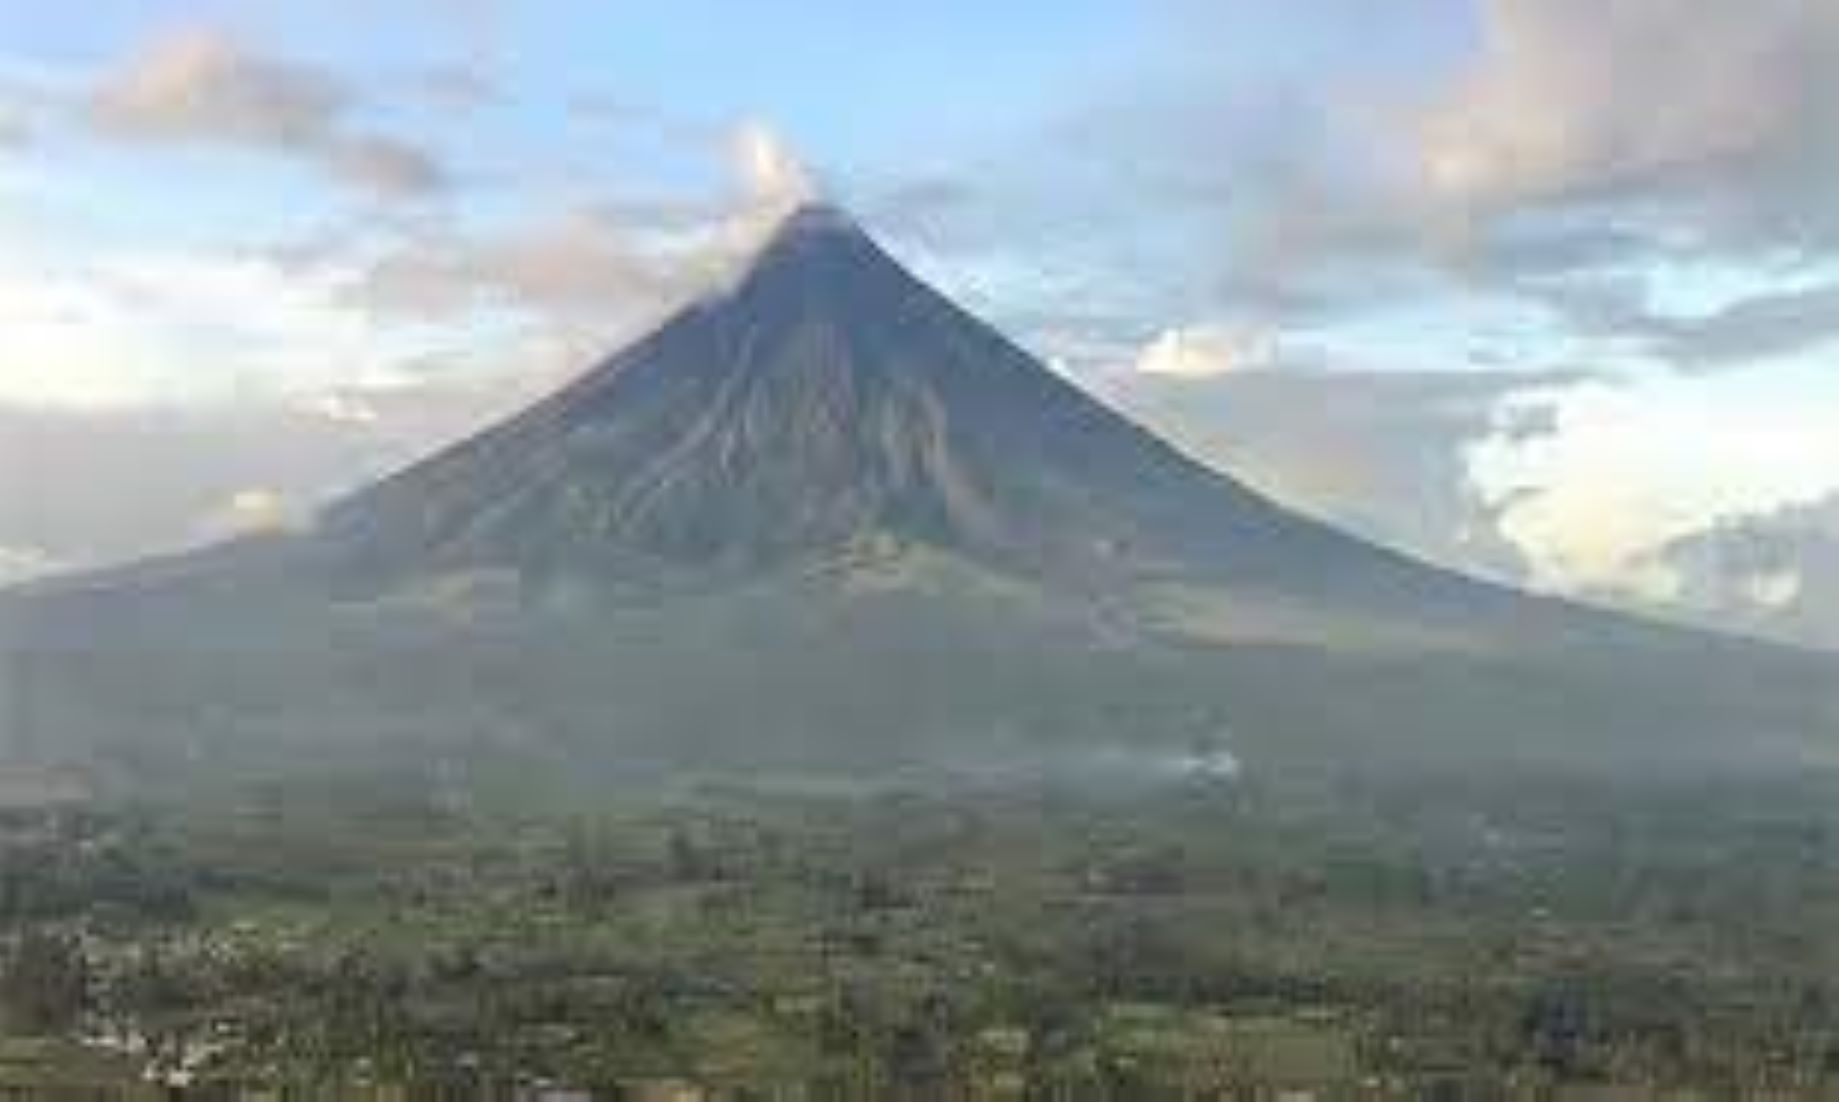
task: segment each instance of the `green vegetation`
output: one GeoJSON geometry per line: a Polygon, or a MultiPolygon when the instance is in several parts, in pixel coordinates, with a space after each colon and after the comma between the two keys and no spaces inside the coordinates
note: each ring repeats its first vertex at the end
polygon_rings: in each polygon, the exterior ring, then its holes
{"type": "Polygon", "coordinates": [[[1481,1097],[1602,1092],[1730,1097],[1839,1090],[1839,793],[1822,781],[1622,785],[1556,777],[1411,783],[1332,776],[1232,783],[1198,776],[1161,783],[826,789],[759,783],[533,802],[508,776],[449,763],[427,775],[254,784],[168,806],[13,809],[0,826],[0,919],[7,933],[0,977],[0,1095],[67,1090],[130,1098],[147,1077],[229,1092],[308,1086],[345,1096],[430,1097],[516,1086],[652,1097],[1235,1097],[1282,1089],[1328,1097],[1481,1097]]]}

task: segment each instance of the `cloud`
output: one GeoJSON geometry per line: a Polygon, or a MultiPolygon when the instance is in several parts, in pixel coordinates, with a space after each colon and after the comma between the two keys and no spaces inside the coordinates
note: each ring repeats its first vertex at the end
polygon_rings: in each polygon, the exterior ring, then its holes
{"type": "Polygon", "coordinates": [[[1686,0],[1487,0],[1480,6],[1480,52],[1410,117],[1410,155],[1391,181],[1377,221],[1393,230],[1381,253],[1409,260],[1412,248],[1457,279],[1546,305],[1559,321],[1590,337],[1617,339],[1650,361],[1686,369],[1745,366],[1822,343],[1835,335],[1839,290],[1805,284],[1792,269],[1820,265],[1839,243],[1839,6],[1792,0],[1710,5],[1686,0]],[[1708,267],[1750,269],[1748,291],[1704,314],[1675,314],[1650,307],[1658,285],[1703,279],[1708,267]]]}
{"type": "Polygon", "coordinates": [[[1168,329],[1153,340],[1138,357],[1134,370],[1145,375],[1195,379],[1214,377],[1236,371],[1268,367],[1277,359],[1278,349],[1275,337],[1268,332],[1247,328],[1194,327],[1168,329]]]}
{"type": "Polygon", "coordinates": [[[711,200],[675,199],[650,202],[583,202],[515,217],[485,227],[438,223],[421,225],[381,248],[351,288],[351,300],[372,311],[441,320],[481,311],[508,311],[530,318],[583,345],[582,356],[595,355],[698,294],[718,286],[753,253],[787,213],[821,195],[813,177],[783,139],[763,123],[746,122],[726,133],[723,150],[732,180],[729,193],[711,200]]]}
{"type": "Polygon", "coordinates": [[[1420,120],[1418,166],[1427,196],[1458,211],[1483,216],[1530,206],[1608,198],[1647,197],[1705,205],[1714,215],[1751,226],[1826,220],[1832,213],[1823,195],[1839,177],[1839,8],[1803,0],[1759,0],[1742,4],[1707,4],[1693,0],[1486,0],[1482,7],[1482,43],[1479,59],[1420,120]],[[1785,200],[1802,206],[1785,212],[1774,204],[1785,200]]]}
{"type": "Polygon", "coordinates": [[[1839,385],[1820,364],[1729,375],[1689,376],[1651,374],[1621,379],[1599,379],[1515,396],[1501,407],[1496,432],[1470,446],[1467,463],[1478,491],[1497,513],[1500,532],[1526,558],[1533,581],[1546,588],[1675,603],[1685,595],[1685,580],[1664,549],[1733,520],[1818,500],[1839,490],[1839,385]],[[1545,420],[1528,432],[1526,416],[1545,420]]]}
{"type": "Polygon", "coordinates": [[[0,408],[0,546],[34,550],[26,562],[98,565],[180,548],[278,523],[300,525],[329,497],[399,468],[525,404],[551,383],[555,375],[534,371],[486,379],[437,373],[421,384],[353,394],[333,391],[288,405],[261,403],[213,408],[0,408]]]}
{"type": "Polygon", "coordinates": [[[340,272],[300,272],[257,256],[154,251],[76,256],[25,247],[0,258],[0,328],[7,332],[8,368],[0,373],[0,406],[79,409],[162,407],[286,401],[333,386],[380,386],[403,381],[402,364],[456,338],[381,323],[362,308],[342,301],[340,272]]]}
{"type": "Polygon", "coordinates": [[[1793,642],[1839,650],[1839,498],[1839,493],[1816,502],[1726,521],[1709,530],[1668,544],[1658,555],[1680,579],[1681,602],[1726,624],[1793,642]]]}
{"type": "Polygon", "coordinates": [[[348,105],[348,92],[342,85],[320,70],[252,54],[234,40],[218,32],[196,28],[174,32],[151,42],[98,84],[91,99],[91,115],[100,130],[122,138],[150,141],[207,141],[301,149],[317,146],[333,131],[348,105]]]}
{"type": "Polygon", "coordinates": [[[1796,605],[1802,598],[1805,586],[1804,573],[1799,567],[1789,567],[1770,573],[1753,575],[1743,583],[1743,595],[1754,605],[1763,609],[1778,612],[1796,605]]]}
{"type": "Polygon", "coordinates": [[[1823,364],[1798,368],[1805,376],[1651,374],[1631,377],[1525,372],[1367,371],[1279,362],[1265,370],[1191,374],[1120,373],[1107,383],[1107,398],[1187,451],[1281,499],[1373,538],[1468,572],[1804,643],[1839,647],[1839,436],[1839,379],[1820,385],[1823,364]]]}
{"type": "Polygon", "coordinates": [[[1741,364],[1799,352],[1839,340],[1839,284],[1820,284],[1810,287],[1773,292],[1745,298],[1704,316],[1685,318],[1645,315],[1629,324],[1630,331],[1646,334],[1655,354],[1667,362],[1689,368],[1707,368],[1741,364]]]}
{"type": "Polygon", "coordinates": [[[442,320],[482,311],[509,310],[564,329],[586,328],[610,338],[627,333],[715,281],[718,251],[705,234],[663,244],[630,224],[618,211],[586,205],[471,234],[448,229],[415,235],[389,246],[353,287],[354,301],[368,309],[442,320]]]}
{"type": "MultiPolygon", "coordinates": [[[[1748,364],[1750,339],[1774,355],[1816,324],[1748,327],[1751,336],[1737,340],[1743,307],[1703,333],[1688,330],[1703,318],[1617,314],[1630,328],[1608,333],[1609,314],[1586,301],[1609,285],[1603,277],[1665,278],[1706,262],[1752,265],[1767,275],[1830,259],[1839,237],[1839,5],[1793,0],[1718,5],[1686,0],[1478,0],[1466,5],[1388,5],[1382,16],[1339,0],[1298,0],[1285,5],[1175,5],[1170,38],[1197,42],[1258,26],[1277,44],[1310,43],[1222,74],[1216,56],[1171,43],[1159,69],[1142,68],[1127,94],[1085,106],[1055,137],[957,175],[983,201],[952,200],[991,227],[1039,220],[1016,178],[1062,198],[1048,241],[1077,234],[1088,253],[1116,252],[1109,264],[1137,281],[1155,279],[1162,313],[1262,312],[1275,323],[1312,326],[1432,307],[1454,295],[1481,295],[1542,310],[1555,330],[1596,311],[1589,337],[1623,338],[1650,359],[1703,368],[1748,364]],[[1100,212],[1154,209],[1156,218],[1119,219],[1115,235],[1100,212]]],[[[1756,314],[1796,304],[1769,301],[1798,287],[1756,282],[1756,314]]]]}
{"type": "Polygon", "coordinates": [[[0,545],[0,589],[58,572],[63,565],[40,548],[0,545]]]}
{"type": "MultiPolygon", "coordinates": [[[[808,192],[809,176],[773,131],[754,122],[703,148],[732,174],[725,190],[706,200],[673,195],[647,202],[582,200],[549,206],[526,196],[487,215],[440,206],[389,218],[366,217],[269,250],[97,247],[69,251],[23,233],[0,258],[0,326],[7,334],[10,369],[0,374],[0,405],[87,410],[310,403],[361,416],[366,394],[420,384],[424,365],[443,364],[503,377],[534,375],[546,380],[595,360],[666,312],[721,281],[790,203],[808,192]]],[[[214,37],[164,47],[173,54],[113,93],[121,110],[151,132],[235,135],[241,139],[304,142],[376,191],[421,191],[439,167],[388,141],[351,141],[335,124],[339,100],[299,73],[258,78],[242,72],[248,55],[214,37]],[[247,85],[242,106],[200,105],[173,88],[231,94],[247,85]]]]}
{"type": "MultiPolygon", "coordinates": [[[[1624,265],[1593,273],[1575,273],[1547,281],[1535,279],[1530,288],[1576,334],[1610,343],[1677,370],[1693,372],[1748,367],[1819,352],[1821,347],[1839,341],[1839,284],[1824,270],[1811,278],[1804,273],[1741,273],[1742,293],[1721,296],[1713,305],[1689,311],[1658,309],[1654,303],[1657,280],[1654,269],[1631,269],[1624,265]]],[[[1727,265],[1712,276],[1686,274],[1677,281],[1716,284],[1716,280],[1732,281],[1734,272],[1727,265]]]]}
{"type": "Polygon", "coordinates": [[[254,52],[230,36],[207,28],[188,28],[152,40],[99,80],[89,96],[88,115],[98,134],[120,141],[144,144],[203,144],[255,150],[304,159],[343,180],[391,199],[438,191],[447,178],[430,154],[403,141],[354,131],[349,122],[357,101],[352,89],[326,70],[254,52]]]}
{"type": "Polygon", "coordinates": [[[285,493],[272,488],[244,488],[231,493],[221,504],[204,518],[200,527],[200,543],[298,530],[307,523],[307,513],[285,493]]]}
{"type": "Polygon", "coordinates": [[[383,197],[411,198],[446,191],[450,183],[447,169],[424,150],[400,140],[374,136],[357,136],[338,139],[329,143],[323,151],[327,167],[340,178],[383,197]]]}
{"type": "Polygon", "coordinates": [[[1472,488],[1463,449],[1491,432],[1496,405],[1510,394],[1550,384],[1550,375],[1341,369],[1278,363],[1266,370],[1230,372],[1205,376],[1131,373],[1113,380],[1106,392],[1120,407],[1191,454],[1281,499],[1377,539],[1461,569],[1506,579],[1519,576],[1519,553],[1495,534],[1490,507],[1472,488]]]}

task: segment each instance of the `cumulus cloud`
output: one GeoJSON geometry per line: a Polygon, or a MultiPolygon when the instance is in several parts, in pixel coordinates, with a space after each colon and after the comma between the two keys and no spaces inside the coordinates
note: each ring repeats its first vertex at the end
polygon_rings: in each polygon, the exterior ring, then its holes
{"type": "Polygon", "coordinates": [[[428,153],[398,139],[385,138],[355,130],[349,123],[356,97],[344,83],[323,69],[258,53],[228,35],[206,28],[187,28],[150,41],[98,81],[87,104],[90,120],[100,134],[117,140],[153,144],[214,144],[296,156],[317,164],[341,179],[391,198],[438,190],[446,176],[428,153]]]}
{"type": "MultiPolygon", "coordinates": [[[[1606,374],[1521,387],[1483,400],[1461,433],[1422,433],[1425,395],[1412,398],[1413,417],[1381,431],[1428,441],[1416,485],[1462,487],[1408,543],[1461,564],[1464,525],[1544,588],[1660,604],[1716,619],[1741,606],[1778,620],[1820,603],[1820,570],[1807,568],[1809,540],[1790,541],[1799,553],[1711,584],[1680,552],[1747,518],[1799,507],[1839,488],[1839,393],[1819,353],[1839,342],[1839,294],[1832,283],[1839,210],[1839,6],[1795,0],[1713,5],[1690,0],[1480,0],[1479,47],[1401,76],[1379,67],[1310,74],[1309,92],[1276,103],[1272,128],[1247,127],[1226,95],[1194,111],[1135,104],[1116,132],[1085,135],[1139,153],[1130,162],[1142,201],[1187,211],[1224,246],[1219,311],[1262,310],[1280,326],[1318,333],[1400,314],[1455,332],[1461,298],[1480,295],[1518,313],[1492,367],[1535,368],[1554,361],[1599,364],[1606,374]],[[1191,155],[1198,141],[1232,144],[1231,172],[1211,171],[1191,155]]],[[[1421,516],[1411,479],[1360,490],[1388,496],[1361,522],[1369,532],[1400,531],[1399,517],[1421,516]]],[[[1270,484],[1308,503],[1350,465],[1287,463],[1270,484]]],[[[1255,470],[1255,449],[1216,442],[1213,450],[1255,470]]],[[[1406,340],[1435,355],[1436,332],[1408,322],[1406,340]]],[[[1226,374],[1212,388],[1250,390],[1263,374],[1226,374]]],[[[1318,23],[1334,3],[1285,6],[1318,23]]]]}
{"type": "Polygon", "coordinates": [[[1465,446],[1490,434],[1496,405],[1510,394],[1550,384],[1549,375],[1340,369],[1277,364],[1267,370],[1220,373],[1206,376],[1132,373],[1117,378],[1106,391],[1125,411],[1209,464],[1244,479],[1265,492],[1377,539],[1467,571],[1506,579],[1517,578],[1522,565],[1517,551],[1495,534],[1489,504],[1474,491],[1463,455],[1465,446]]]}
{"type": "Polygon", "coordinates": [[[1839,436],[1839,389],[1812,387],[1807,379],[1760,379],[1753,374],[1624,377],[1540,372],[1368,371],[1276,363],[1269,370],[1195,374],[1120,373],[1106,387],[1107,398],[1190,453],[1276,496],[1373,538],[1469,572],[1800,642],[1839,647],[1839,436]]]}
{"type": "Polygon", "coordinates": [[[1135,370],[1145,375],[1200,379],[1214,377],[1236,371],[1270,366],[1277,359],[1277,340],[1270,332],[1249,328],[1202,327],[1167,329],[1145,347],[1135,363],[1135,370]]]}
{"type": "Polygon", "coordinates": [[[1730,520],[1818,500],[1839,489],[1839,389],[1821,367],[1812,365],[1766,373],[1685,377],[1662,374],[1626,379],[1599,379],[1517,396],[1503,405],[1495,432],[1470,447],[1467,461],[1478,490],[1497,512],[1500,531],[1527,559],[1533,580],[1547,588],[1676,603],[1685,593],[1685,579],[1663,551],[1730,520]],[[1523,418],[1534,412],[1545,424],[1526,432],[1523,418]]]}

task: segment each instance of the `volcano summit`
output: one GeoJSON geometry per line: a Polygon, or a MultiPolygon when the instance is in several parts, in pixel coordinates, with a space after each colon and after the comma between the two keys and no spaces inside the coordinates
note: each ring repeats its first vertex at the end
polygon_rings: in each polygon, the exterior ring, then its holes
{"type": "Polygon", "coordinates": [[[908,274],[839,210],[812,206],[791,214],[735,287],[694,305],[557,396],[509,423],[332,509],[323,525],[327,537],[394,570],[423,570],[430,564],[501,566],[542,573],[615,571],[635,557],[660,564],[766,568],[874,537],[938,548],[1022,572],[1095,569],[1120,556],[1247,566],[1292,541],[1341,542],[1187,460],[1048,371],[1036,360],[908,274]]]}

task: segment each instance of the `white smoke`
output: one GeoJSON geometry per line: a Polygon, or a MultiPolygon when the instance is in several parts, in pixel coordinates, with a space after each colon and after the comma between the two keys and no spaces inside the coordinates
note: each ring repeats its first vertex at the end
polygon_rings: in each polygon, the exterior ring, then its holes
{"type": "Polygon", "coordinates": [[[806,206],[824,202],[824,191],[816,175],[776,129],[759,120],[749,120],[735,127],[728,139],[729,160],[738,191],[730,209],[717,224],[696,266],[714,274],[708,281],[708,295],[719,296],[728,292],[788,217],[806,206]]]}
{"type": "Polygon", "coordinates": [[[737,126],[730,140],[731,160],[746,192],[747,205],[755,211],[782,215],[820,199],[821,190],[813,173],[777,130],[760,120],[749,120],[737,126]]]}

